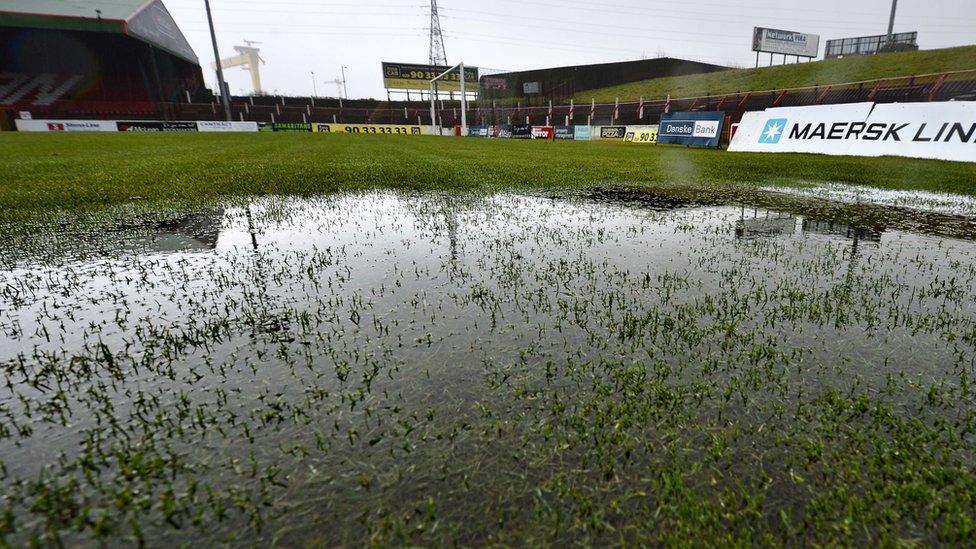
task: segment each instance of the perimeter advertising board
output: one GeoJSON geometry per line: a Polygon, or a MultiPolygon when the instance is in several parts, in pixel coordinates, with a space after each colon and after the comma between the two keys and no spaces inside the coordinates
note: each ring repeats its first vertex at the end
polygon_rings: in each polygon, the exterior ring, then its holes
{"type": "Polygon", "coordinates": [[[299,133],[311,132],[311,124],[305,123],[273,123],[273,132],[301,132],[299,133]]]}
{"type": "Polygon", "coordinates": [[[114,120],[15,120],[17,131],[28,132],[193,132],[197,131],[206,132],[258,132],[258,122],[216,122],[205,120],[194,122],[162,122],[154,120],[126,120],[122,121],[114,120]]]}
{"type": "Polygon", "coordinates": [[[898,156],[972,162],[976,162],[976,102],[934,102],[930,103],[834,105],[768,109],[763,112],[746,113],[729,148],[733,152],[790,152],[864,156],[898,156]]]}
{"type": "MultiPolygon", "coordinates": [[[[407,90],[430,90],[430,81],[448,70],[449,66],[433,66],[426,64],[416,64],[389,62],[382,62],[384,88],[388,89],[407,90]]],[[[460,91],[460,71],[455,71],[437,81],[438,91],[460,91]]],[[[479,84],[479,68],[465,66],[465,84],[468,91],[477,91],[479,84]]]]}
{"type": "Polygon", "coordinates": [[[702,111],[700,112],[688,112],[668,113],[662,114],[657,139],[658,144],[679,144],[691,146],[712,147],[719,147],[721,139],[721,134],[725,118],[725,113],[720,111],[702,111]]]}
{"type": "Polygon", "coordinates": [[[593,128],[588,125],[578,125],[574,127],[574,140],[582,140],[584,141],[591,140],[593,135],[593,128]]]}
{"type": "Polygon", "coordinates": [[[574,126],[558,126],[554,128],[554,138],[560,140],[573,140],[575,136],[574,126]]]}
{"type": "Polygon", "coordinates": [[[15,120],[17,131],[30,132],[192,132],[196,131],[205,132],[258,132],[258,126],[256,122],[220,122],[208,121],[186,122],[134,121],[95,120],[15,120]]]}
{"type": "Polygon", "coordinates": [[[757,27],[754,28],[753,51],[813,58],[818,57],[819,53],[820,35],[757,27]]]}
{"type": "Polygon", "coordinates": [[[532,139],[532,125],[515,124],[510,127],[510,137],[514,139],[532,139]]]}
{"type": "Polygon", "coordinates": [[[199,132],[258,132],[258,123],[256,122],[199,121],[197,123],[199,132]]]}
{"type": "Polygon", "coordinates": [[[554,131],[554,127],[550,126],[532,126],[532,138],[535,139],[548,139],[546,140],[554,139],[555,132],[554,131]]]}
{"type": "Polygon", "coordinates": [[[599,126],[593,132],[593,136],[602,140],[622,140],[626,137],[627,130],[626,126],[599,126]]]}
{"type": "Polygon", "coordinates": [[[116,132],[118,129],[116,121],[69,120],[29,120],[17,119],[15,123],[17,130],[23,132],[116,132]]]}
{"type": "Polygon", "coordinates": [[[640,144],[656,144],[657,142],[659,130],[659,126],[645,125],[636,125],[634,126],[628,126],[625,138],[625,142],[630,142],[640,144]]]}
{"type": "Polygon", "coordinates": [[[489,137],[489,128],[486,126],[480,126],[477,125],[473,126],[468,126],[468,137],[486,138],[489,137]]]}
{"type": "Polygon", "coordinates": [[[312,125],[312,131],[318,133],[372,134],[401,135],[422,135],[423,131],[421,126],[411,125],[393,125],[371,124],[326,124],[318,123],[312,125]]]}
{"type": "Polygon", "coordinates": [[[168,122],[146,121],[121,121],[116,123],[118,131],[123,132],[197,132],[197,124],[194,122],[168,122]]]}

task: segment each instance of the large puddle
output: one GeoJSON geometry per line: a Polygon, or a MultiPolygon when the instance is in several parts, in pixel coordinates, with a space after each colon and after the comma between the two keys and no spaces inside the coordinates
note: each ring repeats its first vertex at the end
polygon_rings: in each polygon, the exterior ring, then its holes
{"type": "Polygon", "coordinates": [[[917,231],[813,217],[806,213],[603,190],[566,197],[371,193],[307,199],[266,198],[185,213],[101,220],[84,230],[53,224],[16,228],[0,252],[0,362],[1,531],[12,544],[38,540],[172,543],[185,541],[296,544],[430,543],[486,544],[668,542],[691,534],[714,540],[743,533],[788,542],[833,542],[894,537],[934,542],[963,541],[972,531],[956,519],[972,510],[976,401],[972,386],[976,339],[976,243],[917,231]],[[861,530],[850,531],[852,507],[861,530]]]}

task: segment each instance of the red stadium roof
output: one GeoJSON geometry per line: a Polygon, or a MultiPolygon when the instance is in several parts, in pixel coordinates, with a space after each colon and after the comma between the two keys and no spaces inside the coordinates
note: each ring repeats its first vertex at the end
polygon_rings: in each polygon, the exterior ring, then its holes
{"type": "Polygon", "coordinates": [[[54,0],[0,0],[0,27],[22,27],[101,32],[119,33],[131,36],[198,65],[198,58],[161,0],[94,0],[76,1],[54,0]]]}

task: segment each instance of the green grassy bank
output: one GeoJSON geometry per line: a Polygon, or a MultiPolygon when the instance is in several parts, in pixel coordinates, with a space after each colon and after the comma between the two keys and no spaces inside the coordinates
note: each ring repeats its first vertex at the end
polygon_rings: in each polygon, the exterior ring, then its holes
{"type": "MultiPolygon", "coordinates": [[[[976,69],[976,45],[952,48],[871,56],[858,56],[814,62],[725,71],[715,73],[653,79],[578,93],[575,99],[579,102],[588,102],[592,99],[605,103],[619,98],[623,101],[635,101],[642,97],[646,99],[662,99],[670,95],[674,98],[739,93],[811,86],[822,86],[870,80],[976,69]]],[[[759,61],[768,63],[768,55],[763,55],[759,61]]],[[[773,62],[780,62],[777,55],[773,62]]]]}

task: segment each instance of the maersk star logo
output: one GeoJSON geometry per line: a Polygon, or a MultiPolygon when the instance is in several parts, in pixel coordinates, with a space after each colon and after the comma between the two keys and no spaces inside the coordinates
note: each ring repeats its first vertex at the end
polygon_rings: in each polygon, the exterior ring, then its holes
{"type": "Polygon", "coordinates": [[[778,144],[785,130],[788,123],[788,119],[770,119],[767,122],[764,130],[760,137],[759,142],[762,144],[778,144]]]}

